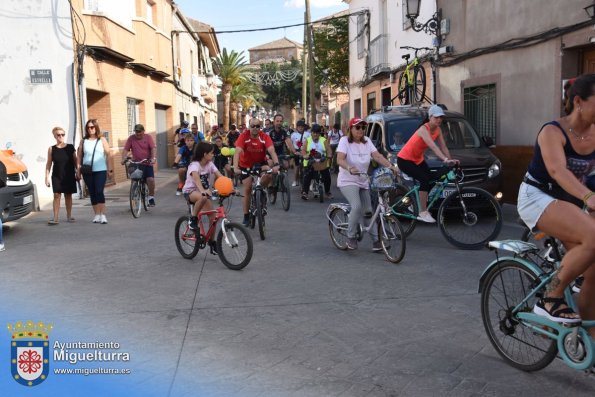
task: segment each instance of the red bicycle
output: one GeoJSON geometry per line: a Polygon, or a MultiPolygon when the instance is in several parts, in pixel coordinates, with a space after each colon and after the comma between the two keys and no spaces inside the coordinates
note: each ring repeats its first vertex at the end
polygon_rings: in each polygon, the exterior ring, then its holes
{"type": "MultiPolygon", "coordinates": [[[[253,242],[248,232],[242,225],[228,220],[226,216],[226,211],[223,201],[231,196],[220,196],[217,191],[212,190],[211,200],[217,200],[219,205],[216,209],[199,212],[198,217],[199,230],[189,229],[190,215],[181,216],[177,221],[175,227],[175,241],[177,249],[184,258],[191,259],[195,257],[200,249],[204,249],[217,230],[217,225],[220,221],[220,229],[216,238],[217,253],[224,265],[233,270],[240,270],[247,266],[253,256],[253,242]],[[209,220],[209,215],[215,215],[213,221],[209,220]]],[[[190,214],[192,213],[192,203],[188,203],[190,214]]]]}

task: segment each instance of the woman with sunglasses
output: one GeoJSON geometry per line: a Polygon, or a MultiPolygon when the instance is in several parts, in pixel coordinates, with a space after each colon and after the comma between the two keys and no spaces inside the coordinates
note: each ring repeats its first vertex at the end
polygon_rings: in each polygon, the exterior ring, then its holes
{"type": "Polygon", "coordinates": [[[436,221],[427,210],[427,205],[428,193],[432,187],[430,183],[431,174],[428,166],[424,159],[424,154],[429,147],[436,156],[446,164],[455,163],[459,161],[452,159],[447,147],[440,127],[442,123],[445,114],[442,108],[438,105],[432,105],[428,111],[428,119],[417,130],[402,148],[397,155],[397,162],[399,169],[416,180],[420,183],[419,195],[421,208],[417,219],[427,223],[435,223],[436,221]]]}
{"type": "MultiPolygon", "coordinates": [[[[365,138],[364,134],[367,124],[364,120],[354,116],[349,123],[348,134],[340,139],[337,149],[337,163],[340,168],[337,180],[337,186],[352,208],[348,218],[347,248],[353,250],[357,248],[357,241],[356,237],[357,227],[363,215],[372,213],[371,197],[369,191],[368,179],[361,177],[360,173],[367,173],[371,160],[375,161],[384,167],[391,168],[396,174],[397,168],[381,155],[370,140],[365,138]]],[[[375,228],[371,228],[369,232],[373,240],[373,252],[380,252],[382,248],[375,228]]]]}
{"type": "Polygon", "coordinates": [[[57,143],[48,149],[48,155],[46,165],[45,185],[50,188],[50,171],[52,171],[51,178],[51,184],[53,191],[53,218],[48,221],[48,225],[59,225],[59,214],[61,195],[64,194],[65,204],[68,222],[74,222],[72,215],[72,194],[77,192],[76,179],[76,172],[78,168],[77,156],[74,146],[66,143],[64,128],[56,127],[51,131],[57,143]]]}

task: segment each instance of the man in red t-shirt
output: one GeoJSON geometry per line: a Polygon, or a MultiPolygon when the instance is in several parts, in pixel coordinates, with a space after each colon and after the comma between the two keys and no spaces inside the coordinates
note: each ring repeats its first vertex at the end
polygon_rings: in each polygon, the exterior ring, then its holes
{"type": "Polygon", "coordinates": [[[153,165],[156,161],[156,146],[151,135],[145,133],[145,127],[141,124],[136,124],[134,128],[134,135],[129,136],[125,144],[122,156],[122,163],[123,165],[129,156],[129,152],[131,152],[133,161],[147,160],[149,164],[140,166],[142,167],[145,178],[146,178],[149,191],[148,201],[150,206],[155,206],[155,198],[154,200],[155,187],[154,172],[153,165]]]}
{"type": "MultiPolygon", "coordinates": [[[[249,211],[252,183],[252,177],[248,174],[242,174],[241,170],[248,170],[255,166],[261,166],[262,172],[269,169],[266,157],[267,152],[273,161],[273,173],[277,173],[279,169],[279,161],[272,141],[269,135],[260,130],[262,124],[259,119],[254,118],[250,120],[249,129],[241,134],[236,140],[235,145],[236,150],[233,158],[234,172],[242,178],[244,187],[244,196],[242,199],[244,214],[244,225],[249,225],[249,211]]],[[[265,188],[270,184],[272,177],[268,174],[264,174],[261,179],[261,184],[265,188]]]]}

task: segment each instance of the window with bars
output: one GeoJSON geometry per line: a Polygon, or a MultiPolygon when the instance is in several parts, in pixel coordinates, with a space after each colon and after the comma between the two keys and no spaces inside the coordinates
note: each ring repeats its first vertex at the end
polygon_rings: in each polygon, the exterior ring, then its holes
{"type": "Polygon", "coordinates": [[[474,127],[480,137],[490,137],[495,144],[497,142],[496,135],[496,84],[489,84],[485,85],[464,88],[464,115],[474,127]]]}

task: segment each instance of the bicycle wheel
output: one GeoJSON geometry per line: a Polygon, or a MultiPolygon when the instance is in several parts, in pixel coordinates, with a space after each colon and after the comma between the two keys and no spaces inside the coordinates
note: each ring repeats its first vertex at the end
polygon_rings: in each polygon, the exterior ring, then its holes
{"type": "Polygon", "coordinates": [[[414,195],[405,196],[410,189],[406,186],[402,184],[396,184],[395,189],[389,192],[389,202],[392,212],[399,220],[403,228],[406,237],[409,237],[416,227],[417,220],[416,219],[419,214],[418,205],[414,195]]]}
{"type": "Polygon", "coordinates": [[[383,222],[378,222],[378,236],[382,246],[383,251],[387,260],[393,263],[398,263],[404,258],[406,247],[406,237],[403,229],[397,217],[389,215],[384,217],[383,222]]]}
{"type": "Polygon", "coordinates": [[[317,186],[319,198],[319,202],[322,203],[324,202],[323,187],[323,185],[321,181],[318,182],[318,188],[317,186]]]}
{"type": "Polygon", "coordinates": [[[148,211],[149,206],[148,205],[148,192],[149,192],[147,183],[146,182],[142,182],[141,187],[142,187],[141,194],[143,207],[145,211],[148,211]]]}
{"type": "Polygon", "coordinates": [[[132,181],[130,189],[129,199],[130,203],[130,207],[132,214],[134,218],[138,218],[140,216],[141,208],[141,201],[142,201],[140,189],[140,183],[137,181],[132,181]]]}
{"type": "Polygon", "coordinates": [[[500,205],[492,195],[483,189],[472,187],[463,187],[460,194],[456,191],[449,195],[440,205],[438,213],[438,221],[441,232],[448,242],[461,249],[478,249],[497,237],[502,227],[502,215],[500,205]]]}
{"type": "Polygon", "coordinates": [[[177,221],[175,227],[175,240],[176,246],[181,255],[186,259],[190,259],[194,258],[197,254],[200,247],[197,241],[197,234],[192,230],[188,227],[189,220],[189,216],[181,216],[177,221]]]}
{"type": "Polygon", "coordinates": [[[399,78],[398,85],[399,92],[398,92],[397,96],[401,105],[406,105],[410,103],[409,98],[409,87],[407,81],[407,75],[405,70],[400,76],[399,78]]]}
{"type": "Polygon", "coordinates": [[[221,229],[218,234],[216,242],[219,257],[226,267],[232,270],[240,270],[247,266],[251,259],[253,254],[253,244],[251,236],[245,228],[239,224],[225,220],[221,225],[221,229]],[[224,238],[223,229],[225,229],[227,239],[224,238]]]}
{"type": "Polygon", "coordinates": [[[279,175],[283,175],[280,183],[281,195],[282,205],[284,210],[287,211],[289,210],[291,201],[291,197],[290,192],[291,192],[289,179],[285,173],[279,175]]]}
{"type": "Polygon", "coordinates": [[[426,84],[426,76],[425,69],[420,65],[416,65],[414,68],[414,80],[413,95],[415,103],[419,103],[423,102],[425,96],[426,84]]]}
{"type": "Polygon", "coordinates": [[[329,229],[331,240],[338,249],[345,250],[347,249],[347,241],[348,215],[342,208],[336,208],[332,210],[329,216],[329,229]]]}
{"type": "MultiPolygon", "coordinates": [[[[491,270],[485,278],[481,294],[481,312],[484,325],[488,338],[501,357],[512,366],[525,371],[534,371],[544,368],[557,356],[557,342],[536,333],[518,321],[512,313],[512,309],[522,301],[536,284],[537,275],[521,263],[508,260],[502,262],[491,270]]],[[[531,312],[537,298],[531,298],[520,311],[531,312]]]]}
{"type": "Polygon", "coordinates": [[[265,195],[264,191],[260,191],[262,192],[257,192],[256,197],[256,221],[257,219],[259,233],[261,240],[265,240],[266,237],[265,232],[265,228],[264,205],[264,200],[265,195]]]}
{"type": "Polygon", "coordinates": [[[278,190],[279,190],[279,182],[278,180],[280,175],[277,175],[277,176],[271,184],[267,190],[267,191],[269,202],[273,205],[276,203],[278,190]]]}

